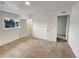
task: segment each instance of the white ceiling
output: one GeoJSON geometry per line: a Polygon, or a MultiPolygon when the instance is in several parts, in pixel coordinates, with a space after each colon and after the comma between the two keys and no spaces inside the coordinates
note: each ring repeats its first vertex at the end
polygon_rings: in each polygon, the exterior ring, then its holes
{"type": "Polygon", "coordinates": [[[64,11],[69,11],[76,2],[77,1],[30,1],[31,5],[27,6],[25,3],[25,1],[0,1],[0,10],[14,13],[21,15],[26,15],[30,16],[36,14],[42,13],[43,15],[43,13],[46,14],[51,13],[58,12],[62,10],[62,11],[66,10],[64,11]]]}

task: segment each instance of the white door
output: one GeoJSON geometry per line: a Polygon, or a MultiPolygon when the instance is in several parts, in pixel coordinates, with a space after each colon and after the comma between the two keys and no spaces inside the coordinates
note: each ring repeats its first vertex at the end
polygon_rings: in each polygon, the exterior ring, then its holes
{"type": "Polygon", "coordinates": [[[47,39],[50,41],[55,41],[56,42],[57,30],[57,16],[48,16],[47,21],[47,29],[48,27],[47,32],[47,39]]]}

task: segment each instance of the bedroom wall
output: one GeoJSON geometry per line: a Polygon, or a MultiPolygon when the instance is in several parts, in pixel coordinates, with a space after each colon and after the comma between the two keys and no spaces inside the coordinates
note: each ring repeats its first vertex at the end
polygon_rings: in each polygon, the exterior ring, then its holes
{"type": "Polygon", "coordinates": [[[72,49],[76,57],[79,57],[79,2],[72,8],[72,12],[70,16],[70,22],[69,31],[69,35],[68,42],[72,49]]]}
{"type": "Polygon", "coordinates": [[[27,19],[27,26],[28,34],[32,34],[32,19],[27,19]]]}
{"type": "Polygon", "coordinates": [[[20,26],[21,26],[19,35],[20,37],[24,37],[29,35],[32,34],[32,19],[21,19],[20,22],[20,26]]]}
{"type": "Polygon", "coordinates": [[[0,45],[2,45],[8,43],[17,39],[23,37],[27,36],[32,33],[31,30],[30,22],[32,21],[27,21],[27,19],[22,19],[21,17],[21,20],[20,17],[18,15],[7,12],[0,11],[0,45]],[[4,26],[3,21],[3,19],[4,17],[11,18],[20,19],[20,23],[20,28],[15,29],[5,30],[3,24],[4,26]]]}
{"type": "Polygon", "coordinates": [[[15,29],[5,30],[3,24],[4,26],[3,22],[3,18],[7,17],[10,18],[8,17],[12,18],[16,18],[17,20],[18,16],[18,15],[6,12],[0,11],[0,45],[3,45],[4,44],[12,41],[19,38],[19,34],[18,36],[19,32],[19,29],[15,29]]]}

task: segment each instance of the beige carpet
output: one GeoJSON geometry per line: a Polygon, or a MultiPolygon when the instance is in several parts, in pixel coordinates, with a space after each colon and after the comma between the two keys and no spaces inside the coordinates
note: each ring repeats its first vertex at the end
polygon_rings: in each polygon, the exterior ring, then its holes
{"type": "Polygon", "coordinates": [[[75,57],[71,49],[67,43],[65,42],[58,42],[54,43],[56,42],[51,42],[44,40],[40,39],[42,40],[38,39],[37,39],[29,37],[24,37],[26,38],[22,38],[7,44],[3,46],[0,46],[0,57],[3,58],[1,57],[6,58],[6,57],[9,58],[71,58],[75,57]]]}

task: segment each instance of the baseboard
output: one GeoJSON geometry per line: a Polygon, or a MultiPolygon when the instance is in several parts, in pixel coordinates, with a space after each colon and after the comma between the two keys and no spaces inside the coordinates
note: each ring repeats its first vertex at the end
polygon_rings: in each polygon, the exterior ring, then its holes
{"type": "Polygon", "coordinates": [[[35,37],[33,37],[31,38],[43,40],[46,41],[53,42],[55,41],[46,40],[48,39],[43,39],[35,37]]]}
{"type": "Polygon", "coordinates": [[[11,43],[15,41],[17,41],[24,38],[31,38],[32,36],[31,35],[33,34],[28,34],[27,36],[16,38],[18,39],[13,40],[2,45],[1,46],[11,43]]]}
{"type": "Polygon", "coordinates": [[[76,58],[77,58],[74,51],[73,50],[72,45],[71,47],[71,43],[70,45],[68,41],[68,44],[70,47],[75,57],[76,58]]]}

